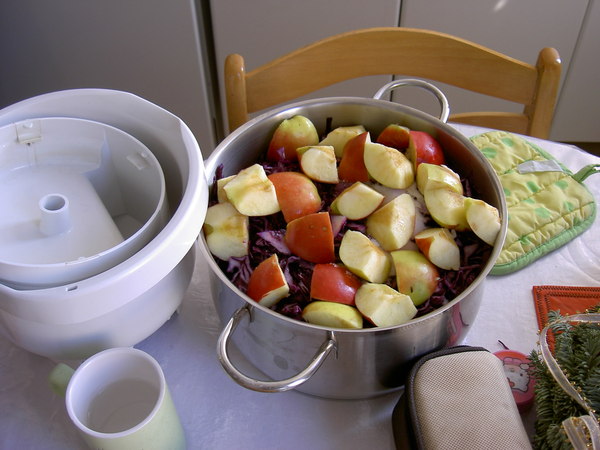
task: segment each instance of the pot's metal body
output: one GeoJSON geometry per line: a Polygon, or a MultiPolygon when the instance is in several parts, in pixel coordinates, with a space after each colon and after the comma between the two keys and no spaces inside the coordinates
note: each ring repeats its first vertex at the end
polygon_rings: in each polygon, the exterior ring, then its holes
{"type": "Polygon", "coordinates": [[[278,391],[294,388],[302,392],[322,397],[347,399],[366,398],[386,393],[400,388],[411,362],[423,354],[461,342],[475,319],[483,295],[484,281],[500,251],[506,232],[506,208],[502,188],[493,170],[481,153],[470,141],[445,123],[429,115],[402,105],[377,99],[338,97],[301,102],[266,113],[247,123],[225,139],[206,162],[207,181],[212,182],[216,168],[222,163],[226,177],[254,163],[260,153],[265,151],[272,133],[282,120],[300,114],[312,120],[321,135],[324,131],[328,118],[332,119],[331,127],[362,124],[375,136],[389,123],[398,123],[413,129],[430,132],[443,144],[448,164],[470,180],[483,199],[499,209],[502,219],[502,228],[489,260],[477,279],[458,297],[445,306],[429,314],[399,326],[358,330],[332,330],[290,319],[259,305],[233,286],[214,261],[202,236],[200,245],[210,266],[214,300],[220,319],[227,325],[220,339],[218,353],[225,370],[242,386],[261,391],[278,391]],[[234,367],[227,354],[227,345],[231,340],[250,363],[272,380],[285,380],[279,383],[261,382],[243,374],[234,367]]]}

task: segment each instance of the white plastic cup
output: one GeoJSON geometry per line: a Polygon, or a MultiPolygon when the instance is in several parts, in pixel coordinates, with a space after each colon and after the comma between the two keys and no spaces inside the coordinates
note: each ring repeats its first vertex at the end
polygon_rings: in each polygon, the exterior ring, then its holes
{"type": "Polygon", "coordinates": [[[75,370],[64,364],[59,364],[50,375],[50,382],[56,392],[64,393],[68,415],[90,448],[98,448],[115,450],[126,449],[185,449],[186,445],[184,432],[172,399],[162,370],[157,361],[145,352],[132,348],[113,348],[99,353],[91,357],[75,370]]]}

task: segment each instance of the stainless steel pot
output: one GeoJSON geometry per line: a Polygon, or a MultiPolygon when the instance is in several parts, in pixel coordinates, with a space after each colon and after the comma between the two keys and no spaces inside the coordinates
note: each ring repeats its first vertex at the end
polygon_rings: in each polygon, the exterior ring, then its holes
{"type": "MultiPolygon", "coordinates": [[[[260,153],[265,151],[273,131],[282,120],[300,113],[312,120],[321,135],[324,131],[328,118],[332,119],[332,127],[362,124],[375,136],[389,123],[397,123],[433,134],[443,145],[448,164],[470,180],[483,199],[499,209],[502,219],[502,228],[487,264],[477,278],[462,294],[446,305],[426,315],[399,326],[356,330],[330,329],[290,319],[257,304],[234,286],[216,264],[204,240],[200,238],[200,245],[211,271],[213,296],[219,317],[226,325],[220,336],[217,351],[219,359],[227,373],[240,385],[257,391],[276,392],[292,389],[320,397],[347,399],[368,398],[399,389],[411,362],[423,354],[458,343],[463,339],[475,319],[483,294],[485,277],[491,269],[501,249],[506,232],[506,207],[501,185],[492,168],[476,147],[465,137],[439,119],[409,107],[376,98],[334,97],[300,102],[273,110],[250,121],[227,137],[205,163],[207,180],[211,183],[218,165],[224,165],[224,176],[231,175],[254,163],[260,153]],[[228,346],[232,342],[248,361],[266,375],[266,380],[258,380],[241,372],[229,356],[228,346]]],[[[442,93],[436,94],[442,103],[442,119],[447,119],[448,108],[442,93]]],[[[377,94],[378,98],[392,87],[386,86],[377,94]]]]}

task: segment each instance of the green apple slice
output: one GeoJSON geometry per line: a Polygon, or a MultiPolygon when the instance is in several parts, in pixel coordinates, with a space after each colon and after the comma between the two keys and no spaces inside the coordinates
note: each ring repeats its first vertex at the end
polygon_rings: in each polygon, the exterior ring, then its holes
{"type": "Polygon", "coordinates": [[[347,142],[354,137],[366,131],[363,125],[357,125],[355,126],[344,126],[338,127],[329,132],[325,138],[319,142],[319,146],[333,146],[335,154],[337,158],[342,158],[344,146],[347,142]]]}
{"type": "Polygon", "coordinates": [[[339,257],[348,270],[365,280],[376,283],[383,283],[390,276],[391,263],[389,255],[378,246],[365,235],[357,231],[349,230],[344,235],[341,242],[339,250],[339,257]]]}
{"type": "Polygon", "coordinates": [[[501,227],[501,222],[498,210],[484,201],[479,199],[469,198],[465,198],[466,220],[473,232],[482,240],[488,244],[493,246],[501,227]]]}
{"type": "Polygon", "coordinates": [[[370,176],[376,181],[387,187],[398,189],[407,189],[414,181],[414,171],[411,162],[398,150],[378,143],[366,142],[364,148],[364,154],[363,154],[365,166],[370,176]]]}
{"type": "Polygon", "coordinates": [[[413,198],[409,194],[405,193],[398,196],[374,212],[368,217],[366,222],[368,234],[377,240],[384,250],[389,251],[399,249],[406,245],[412,236],[415,228],[416,214],[416,210],[413,198]]]}
{"type": "Polygon", "coordinates": [[[312,324],[333,328],[340,328],[359,329],[363,328],[363,319],[361,314],[357,309],[352,306],[340,303],[323,301],[313,301],[303,309],[302,316],[305,321],[312,324]]]}
{"type": "Polygon", "coordinates": [[[368,216],[375,211],[384,200],[384,195],[361,182],[356,182],[339,194],[334,200],[331,205],[331,209],[334,214],[342,215],[351,220],[359,220],[368,216]]]}
{"type": "Polygon", "coordinates": [[[231,180],[225,184],[223,188],[228,199],[240,213],[249,216],[266,216],[280,211],[280,207],[278,202],[275,188],[272,182],[268,178],[262,166],[258,164],[255,164],[242,170],[231,180]]]}
{"type": "Polygon", "coordinates": [[[213,255],[225,261],[232,257],[241,257],[248,254],[249,235],[248,228],[249,221],[247,216],[240,214],[234,206],[230,203],[219,203],[209,207],[207,210],[203,228],[207,245],[213,255]]]}
{"type": "Polygon", "coordinates": [[[413,318],[417,313],[417,309],[411,298],[407,295],[400,293],[386,284],[364,283],[357,291],[355,297],[356,306],[363,316],[370,322],[376,326],[385,327],[399,325],[407,322],[413,318]]]}
{"type": "Polygon", "coordinates": [[[417,251],[411,250],[399,250],[390,252],[395,266],[397,286],[397,290],[401,293],[408,295],[416,306],[420,305],[430,298],[435,291],[439,280],[439,274],[437,268],[424,255],[417,251]]]}

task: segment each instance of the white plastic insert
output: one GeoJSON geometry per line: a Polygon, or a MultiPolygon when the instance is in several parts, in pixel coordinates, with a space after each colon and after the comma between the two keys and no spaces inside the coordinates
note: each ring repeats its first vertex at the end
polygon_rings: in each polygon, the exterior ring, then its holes
{"type": "Polygon", "coordinates": [[[0,216],[0,282],[19,289],[31,289],[68,284],[97,274],[122,262],[139,250],[157,234],[168,220],[168,207],[165,195],[165,181],[159,163],[147,147],[127,133],[99,122],[70,118],[37,118],[0,127],[0,204],[3,212],[0,216]]]}

